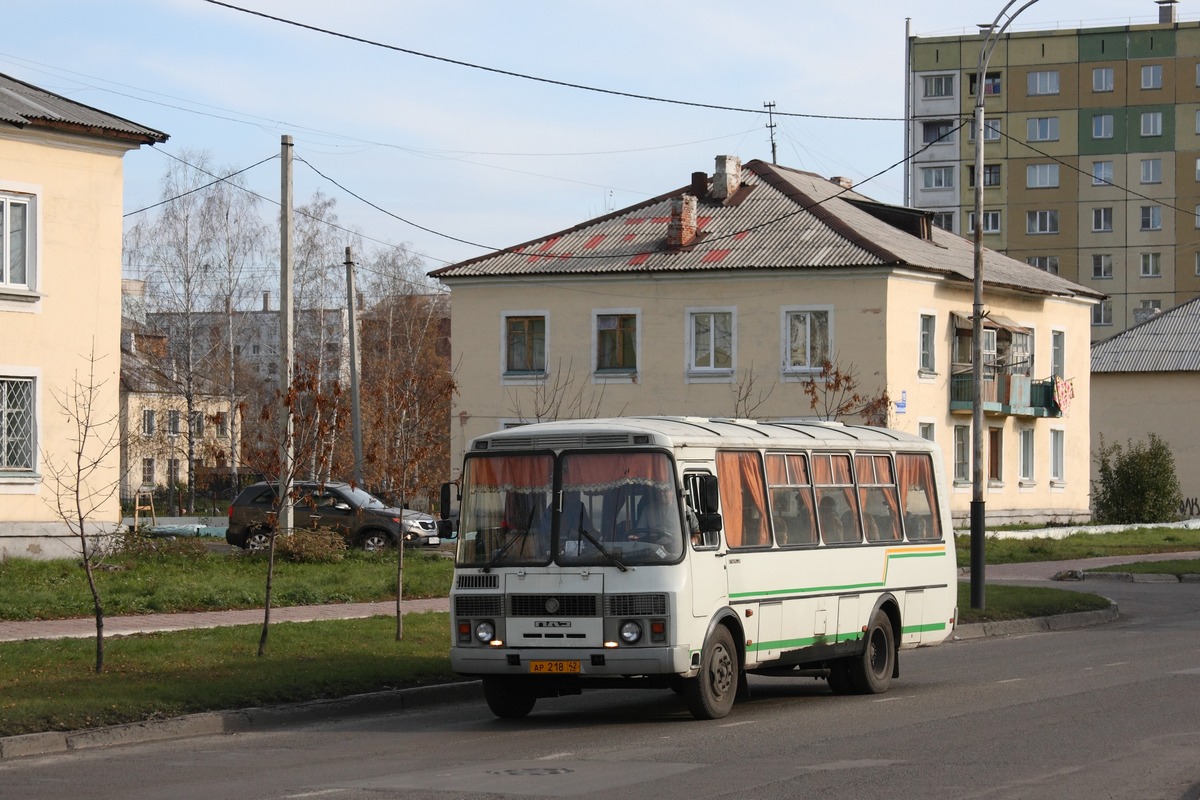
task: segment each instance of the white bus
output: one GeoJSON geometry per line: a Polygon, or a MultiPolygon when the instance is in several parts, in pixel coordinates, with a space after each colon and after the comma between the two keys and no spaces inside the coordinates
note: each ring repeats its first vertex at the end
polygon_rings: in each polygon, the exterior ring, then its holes
{"type": "Polygon", "coordinates": [[[697,719],[723,718],[746,689],[746,674],[823,676],[834,693],[880,693],[899,675],[899,650],[941,643],[952,633],[956,618],[956,564],[945,477],[938,447],[925,439],[883,428],[808,421],[764,421],[678,417],[632,417],[538,423],[489,434],[472,442],[462,470],[455,573],[451,594],[451,665],[458,674],[481,677],[488,706],[500,718],[527,716],[538,698],[574,694],[591,687],[638,686],[669,688],[682,694],[697,719]]]}

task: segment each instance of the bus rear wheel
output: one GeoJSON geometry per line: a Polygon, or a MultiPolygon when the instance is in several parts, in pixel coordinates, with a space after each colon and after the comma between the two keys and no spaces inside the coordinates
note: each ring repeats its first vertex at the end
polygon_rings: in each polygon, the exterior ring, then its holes
{"type": "Polygon", "coordinates": [[[536,696],[532,689],[524,679],[505,676],[484,676],[482,681],[485,699],[494,716],[504,719],[522,719],[531,712],[536,702],[536,696]]]}
{"type": "Polygon", "coordinates": [[[695,719],[706,720],[723,718],[731,710],[737,693],[739,676],[738,660],[732,635],[726,627],[718,626],[706,644],[701,657],[700,672],[698,676],[687,680],[684,687],[684,695],[691,713],[695,719]]]}
{"type": "Polygon", "coordinates": [[[866,634],[866,645],[862,654],[847,661],[850,680],[855,692],[862,694],[880,694],[888,690],[896,662],[895,635],[889,618],[883,610],[876,610],[873,615],[866,634]]]}

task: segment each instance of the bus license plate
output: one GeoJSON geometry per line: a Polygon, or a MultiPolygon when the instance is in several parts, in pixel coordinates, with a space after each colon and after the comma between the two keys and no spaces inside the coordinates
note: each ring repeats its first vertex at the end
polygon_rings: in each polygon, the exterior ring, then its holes
{"type": "Polygon", "coordinates": [[[544,660],[540,661],[529,661],[529,673],[548,673],[555,674],[580,673],[580,661],[576,660],[553,660],[549,661],[544,660]]]}

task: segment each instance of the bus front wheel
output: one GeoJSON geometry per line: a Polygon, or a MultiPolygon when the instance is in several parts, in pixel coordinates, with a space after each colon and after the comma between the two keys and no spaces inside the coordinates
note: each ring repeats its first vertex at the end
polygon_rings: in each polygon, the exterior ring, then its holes
{"type": "Polygon", "coordinates": [[[522,719],[531,712],[536,702],[536,696],[525,680],[506,676],[484,676],[482,681],[485,699],[494,716],[504,719],[522,719]]]}
{"type": "Polygon", "coordinates": [[[739,673],[738,660],[732,635],[726,627],[718,626],[704,647],[699,676],[685,681],[684,694],[690,711],[694,718],[702,720],[720,719],[727,715],[731,709],[737,693],[739,673]]]}
{"type": "Polygon", "coordinates": [[[883,610],[876,610],[873,615],[866,634],[866,645],[863,653],[848,660],[847,664],[851,683],[855,691],[860,694],[880,694],[888,690],[896,662],[895,636],[890,619],[883,610]]]}

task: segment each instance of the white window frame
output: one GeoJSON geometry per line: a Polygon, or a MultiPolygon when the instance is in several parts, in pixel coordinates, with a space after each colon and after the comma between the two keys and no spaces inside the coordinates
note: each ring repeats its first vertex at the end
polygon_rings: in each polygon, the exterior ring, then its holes
{"type": "Polygon", "coordinates": [[[955,140],[955,125],[953,120],[930,120],[922,123],[922,144],[935,145],[953,144],[955,140]],[[945,132],[939,137],[930,138],[930,130],[936,132],[945,128],[945,132]]]}
{"type": "Polygon", "coordinates": [[[141,460],[141,471],[140,486],[144,488],[153,488],[157,485],[156,481],[157,475],[157,468],[156,459],[152,457],[143,457],[141,460]],[[151,479],[147,482],[147,475],[151,479]]]}
{"type": "Polygon", "coordinates": [[[1059,141],[1059,119],[1056,115],[1046,117],[1032,117],[1027,120],[1027,141],[1059,141]]]}
{"type": "Polygon", "coordinates": [[[953,429],[953,482],[957,484],[964,484],[971,482],[971,428],[967,425],[955,425],[953,429]]]}
{"type": "Polygon", "coordinates": [[[1115,88],[1114,75],[1114,68],[1110,67],[1098,67],[1092,69],[1092,91],[1095,93],[1113,92],[1115,88]]]}
{"type": "Polygon", "coordinates": [[[549,310],[541,309],[512,309],[502,311],[500,315],[499,346],[499,363],[502,385],[514,385],[543,382],[548,378],[550,361],[550,338],[551,318],[549,310]],[[508,371],[508,321],[512,318],[543,318],[543,370],[508,371]]]}
{"type": "Polygon", "coordinates": [[[1162,158],[1147,158],[1140,161],[1141,178],[1140,183],[1145,184],[1158,183],[1162,182],[1162,158]]]}
{"type": "Polygon", "coordinates": [[[937,347],[937,339],[936,312],[929,310],[923,310],[919,315],[919,324],[918,371],[920,376],[931,376],[936,375],[937,363],[936,355],[937,347]]]}
{"type": "Polygon", "coordinates": [[[1140,128],[1142,137],[1154,137],[1161,136],[1163,132],[1162,112],[1157,111],[1155,112],[1142,112],[1140,116],[1140,128]]]}
{"type": "Polygon", "coordinates": [[[1111,254],[1092,254],[1092,280],[1111,280],[1113,277],[1113,258],[1111,254]]]}
{"type": "Polygon", "coordinates": [[[1112,232],[1114,216],[1112,207],[1094,207],[1092,210],[1092,232],[1112,232]]]}
{"type": "Polygon", "coordinates": [[[1145,278],[1159,278],[1162,276],[1161,265],[1161,252],[1142,252],[1140,255],[1140,277],[1145,278]]]}
{"type": "Polygon", "coordinates": [[[1027,210],[1027,235],[1054,235],[1059,233],[1059,222],[1057,209],[1027,210]]]}
{"type": "Polygon", "coordinates": [[[172,409],[167,411],[167,435],[172,437],[177,436],[181,433],[181,411],[172,409]]]}
{"type": "Polygon", "coordinates": [[[1161,206],[1156,205],[1140,206],[1140,231],[1158,231],[1162,230],[1162,211],[1161,206]]]}
{"type": "Polygon", "coordinates": [[[936,424],[934,420],[930,419],[922,419],[918,421],[918,436],[928,441],[936,441],[936,424]]]}
{"type": "Polygon", "coordinates": [[[835,314],[833,305],[790,305],[781,307],[781,359],[783,380],[801,380],[806,379],[821,371],[820,358],[827,358],[832,362],[835,351],[835,314]],[[811,316],[808,324],[809,360],[808,365],[791,365],[791,319],[794,314],[807,314],[822,313],[826,314],[827,326],[827,353],[814,357],[811,345],[811,316]]]}
{"type": "Polygon", "coordinates": [[[141,433],[144,436],[155,436],[157,429],[157,418],[155,409],[149,408],[142,408],[141,433]]]}
{"type": "Polygon", "coordinates": [[[1161,64],[1152,64],[1141,66],[1141,88],[1144,90],[1161,89],[1163,84],[1163,69],[1161,64]]]}
{"type": "Polygon", "coordinates": [[[1066,354],[1065,355],[1066,341],[1066,334],[1064,330],[1060,329],[1052,329],[1051,336],[1051,373],[1053,377],[1065,378],[1065,374],[1066,354]]]}
{"type": "Polygon", "coordinates": [[[931,224],[934,226],[952,233],[954,232],[954,227],[955,213],[952,211],[937,211],[932,213],[931,224]]]}
{"type": "Polygon", "coordinates": [[[952,72],[951,74],[940,74],[923,76],[923,86],[924,92],[923,97],[928,98],[950,98],[954,97],[954,76],[952,72]]]}
{"type": "Polygon", "coordinates": [[[1059,95],[1060,90],[1059,72],[1055,70],[1030,71],[1027,76],[1027,96],[1059,95]]]}
{"type": "Polygon", "coordinates": [[[1098,160],[1092,162],[1092,185],[1112,185],[1114,178],[1114,162],[1110,160],[1098,160]]]}
{"type": "Polygon", "coordinates": [[[1031,427],[1020,427],[1018,431],[1018,478],[1020,483],[1026,485],[1035,483],[1035,430],[1031,427]]]}
{"type": "Polygon", "coordinates": [[[1097,114],[1092,117],[1092,139],[1110,139],[1114,137],[1114,115],[1110,114],[1097,114]]]}
{"type": "MultiPolygon", "coordinates": [[[[1001,211],[994,209],[984,209],[982,218],[983,228],[982,232],[985,234],[997,234],[1001,232],[1001,211]]],[[[968,218],[969,224],[968,229],[963,233],[972,235],[975,228],[975,213],[971,211],[968,218]]]]}
{"type": "Polygon", "coordinates": [[[641,308],[606,308],[592,310],[591,321],[591,366],[594,383],[635,383],[643,364],[642,353],[644,334],[641,308]],[[635,320],[635,332],[634,357],[636,366],[632,368],[600,368],[598,364],[599,360],[599,328],[600,318],[608,316],[633,316],[635,320]]]}
{"type": "Polygon", "coordinates": [[[1049,455],[1050,463],[1049,467],[1051,484],[1060,486],[1066,483],[1065,468],[1065,435],[1066,431],[1062,428],[1055,427],[1050,429],[1050,451],[1049,455]]]}
{"type": "Polygon", "coordinates": [[[934,167],[924,167],[921,169],[922,175],[922,188],[926,190],[954,189],[954,166],[936,166],[934,167]]]}
{"type": "Polygon", "coordinates": [[[1112,300],[1107,298],[1097,303],[1093,308],[1092,321],[1092,326],[1104,327],[1113,325],[1113,315],[1112,300]]]}
{"type": "Polygon", "coordinates": [[[716,381],[721,382],[729,382],[736,373],[737,333],[737,318],[736,307],[694,307],[685,309],[685,332],[684,339],[686,343],[685,362],[685,372],[690,382],[716,381]],[[710,316],[709,344],[711,353],[715,353],[717,336],[715,322],[716,315],[729,315],[729,367],[703,366],[696,364],[696,319],[703,315],[710,316]]]}
{"type": "Polygon", "coordinates": [[[1047,164],[1027,164],[1027,188],[1051,188],[1059,186],[1059,165],[1054,163],[1047,164]]]}
{"type": "Polygon", "coordinates": [[[40,188],[26,184],[6,182],[0,185],[0,298],[9,310],[29,310],[21,307],[37,301],[41,273],[39,251],[41,224],[39,209],[40,205],[40,188]],[[14,280],[11,275],[13,268],[11,258],[9,221],[12,213],[12,206],[22,205],[25,210],[25,242],[24,275],[22,280],[14,280]],[[17,304],[17,308],[9,307],[9,302],[17,304]]]}
{"type": "Polygon", "coordinates": [[[1059,257],[1055,255],[1046,255],[1044,256],[1029,256],[1025,259],[1027,264],[1047,273],[1056,275],[1059,274],[1059,257]]]}

